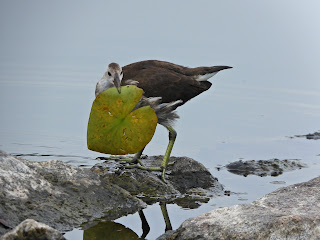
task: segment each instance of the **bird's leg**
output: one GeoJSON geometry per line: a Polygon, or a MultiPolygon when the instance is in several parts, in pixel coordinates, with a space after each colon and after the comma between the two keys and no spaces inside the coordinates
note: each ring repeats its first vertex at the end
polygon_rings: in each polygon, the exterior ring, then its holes
{"type": "Polygon", "coordinates": [[[162,171],[162,173],[161,178],[163,182],[167,182],[165,180],[165,172],[168,165],[168,163],[171,153],[173,147],[177,134],[177,132],[170,126],[169,126],[165,128],[167,128],[169,132],[169,142],[161,165],[162,171]]]}
{"type": "Polygon", "coordinates": [[[159,171],[163,170],[159,167],[145,167],[140,159],[141,156],[144,149],[144,147],[142,150],[135,154],[135,156],[129,161],[126,162],[134,164],[132,165],[126,166],[124,167],[128,169],[137,168],[142,170],[153,171],[159,171]]]}
{"type": "Polygon", "coordinates": [[[134,157],[129,161],[127,162],[131,164],[131,163],[134,164],[139,163],[142,167],[143,165],[143,164],[141,160],[140,159],[141,156],[143,152],[145,147],[144,148],[137,153],[136,153],[134,157]]]}
{"type": "Polygon", "coordinates": [[[140,165],[136,164],[134,165],[125,166],[125,168],[137,168],[142,170],[153,171],[160,171],[162,172],[161,176],[161,180],[165,183],[166,183],[165,178],[165,173],[166,169],[169,164],[169,160],[172,149],[177,135],[177,132],[170,126],[166,127],[167,128],[169,132],[169,142],[167,147],[166,152],[163,158],[161,165],[161,167],[146,167],[142,165],[141,163],[142,162],[136,159],[139,159],[142,153],[143,149],[138,153],[136,155],[132,161],[138,161],[139,164],[140,162],[140,165]]]}

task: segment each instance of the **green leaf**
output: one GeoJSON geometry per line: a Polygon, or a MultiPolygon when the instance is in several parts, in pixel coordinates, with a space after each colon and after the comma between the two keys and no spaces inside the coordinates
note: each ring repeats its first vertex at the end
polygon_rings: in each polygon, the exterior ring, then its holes
{"type": "Polygon", "coordinates": [[[88,149],[103,153],[117,155],[131,154],[139,151],[149,143],[153,136],[157,125],[157,117],[153,109],[147,106],[132,111],[142,97],[143,90],[135,86],[121,86],[121,94],[119,94],[116,88],[111,88],[99,94],[94,101],[91,110],[87,132],[87,141],[88,149]]]}

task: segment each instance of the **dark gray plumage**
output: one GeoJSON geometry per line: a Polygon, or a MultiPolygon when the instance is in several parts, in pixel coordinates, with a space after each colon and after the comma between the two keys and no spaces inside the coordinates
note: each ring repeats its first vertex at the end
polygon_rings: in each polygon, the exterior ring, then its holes
{"type": "Polygon", "coordinates": [[[205,91],[211,87],[212,83],[207,80],[222,70],[232,68],[229,66],[222,66],[202,67],[190,68],[168,62],[155,60],[147,60],[145,61],[136,62],[122,67],[123,75],[122,85],[126,85],[127,79],[132,79],[138,82],[137,86],[143,89],[146,97],[162,97],[162,102],[167,103],[179,100],[183,101],[181,105],[205,91]]]}

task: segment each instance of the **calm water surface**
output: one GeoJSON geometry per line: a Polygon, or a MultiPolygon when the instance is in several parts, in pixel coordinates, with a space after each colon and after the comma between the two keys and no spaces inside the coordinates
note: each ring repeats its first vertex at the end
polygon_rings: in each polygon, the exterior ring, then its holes
{"type": "MultiPolygon", "coordinates": [[[[238,204],[248,203],[280,187],[309,180],[320,175],[320,141],[289,137],[299,134],[312,133],[320,129],[320,76],[319,72],[320,54],[320,33],[315,30],[320,19],[315,9],[319,9],[319,3],[310,0],[307,4],[296,1],[263,1],[260,5],[253,1],[222,3],[211,1],[204,6],[188,3],[181,8],[178,3],[164,2],[156,7],[145,1],[137,5],[127,2],[128,6],[124,7],[116,3],[81,3],[76,6],[62,2],[50,3],[31,1],[30,5],[1,2],[1,28],[3,35],[0,48],[0,149],[36,161],[58,159],[77,166],[90,167],[99,161],[94,159],[102,155],[88,150],[86,146],[86,133],[87,123],[94,96],[95,83],[99,80],[109,62],[116,61],[123,65],[143,59],[161,59],[189,66],[226,64],[235,67],[220,73],[212,79],[213,87],[177,110],[181,118],[176,125],[178,136],[172,155],[192,157],[206,166],[232,194],[213,199],[196,209],[183,209],[175,205],[167,205],[168,211],[174,230],[186,219],[217,208],[238,204]],[[215,168],[240,159],[249,160],[267,160],[272,158],[287,159],[299,159],[309,167],[274,177],[238,176],[223,170],[219,171],[215,168]],[[120,19],[115,12],[104,13],[110,9],[122,8],[120,19]],[[121,29],[112,29],[115,18],[121,29]],[[273,184],[276,180],[283,184],[273,184]]],[[[165,227],[159,205],[155,203],[144,211],[151,228],[148,239],[154,239],[163,233],[165,227]]],[[[166,130],[159,126],[153,139],[144,152],[149,155],[164,154],[168,139],[166,130]]],[[[140,236],[142,232],[138,213],[115,220],[140,236]]],[[[79,229],[66,234],[67,239],[82,239],[84,232],[79,229]]]]}

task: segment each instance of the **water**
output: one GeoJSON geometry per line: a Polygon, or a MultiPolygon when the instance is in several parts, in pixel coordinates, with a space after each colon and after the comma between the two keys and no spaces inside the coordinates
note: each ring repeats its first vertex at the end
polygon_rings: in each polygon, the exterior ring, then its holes
{"type": "MultiPolygon", "coordinates": [[[[147,1],[119,3],[98,1],[94,3],[76,1],[58,1],[52,2],[32,1],[24,2],[8,1],[0,3],[0,26],[1,30],[0,51],[0,149],[36,161],[58,159],[78,166],[89,167],[98,162],[95,158],[102,155],[86,149],[86,128],[94,93],[95,83],[100,79],[108,62],[115,61],[123,65],[145,59],[160,59],[188,66],[211,65],[231,65],[234,69],[222,71],[212,79],[213,85],[211,89],[179,108],[180,119],[176,125],[178,136],[172,155],[192,157],[205,165],[232,194],[214,199],[196,209],[183,209],[175,205],[167,205],[168,211],[174,230],[186,219],[217,208],[250,202],[280,187],[308,180],[319,176],[320,142],[301,138],[288,138],[294,135],[312,133],[320,129],[320,75],[319,71],[320,53],[320,32],[316,30],[320,17],[317,11],[320,4],[316,1],[303,2],[289,0],[280,2],[276,1],[231,1],[227,3],[215,1],[205,1],[201,4],[183,1],[151,3],[147,1]],[[277,177],[237,176],[223,170],[219,171],[215,168],[240,159],[249,160],[264,160],[273,158],[286,159],[300,159],[308,168],[286,173],[277,177]]],[[[164,232],[165,227],[159,205],[155,204],[143,211],[151,227],[148,239],[154,239],[164,232]]],[[[145,153],[149,155],[163,154],[168,141],[166,129],[159,126],[151,143],[146,148],[145,153]]],[[[115,220],[140,236],[142,232],[138,213],[115,220]]],[[[66,234],[67,239],[82,239],[83,230],[76,230],[66,234]]]]}

